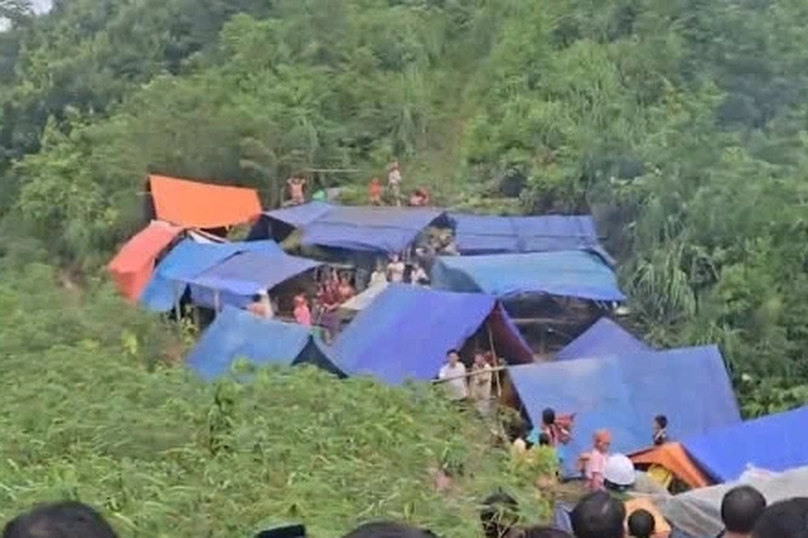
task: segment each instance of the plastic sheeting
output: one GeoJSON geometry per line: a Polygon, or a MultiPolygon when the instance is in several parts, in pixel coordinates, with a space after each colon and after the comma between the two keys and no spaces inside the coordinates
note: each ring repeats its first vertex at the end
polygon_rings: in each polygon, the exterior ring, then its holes
{"type": "MultiPolygon", "coordinates": [[[[723,529],[720,514],[720,506],[724,495],[732,488],[741,483],[738,482],[698,489],[674,496],[666,495],[653,496],[652,500],[672,525],[694,537],[717,536],[723,529]]],[[[764,496],[769,504],[795,497],[808,497],[808,467],[802,467],[769,477],[759,477],[743,481],[759,490],[764,496]]]]}
{"type": "Polygon", "coordinates": [[[452,219],[456,222],[456,244],[461,254],[470,255],[559,251],[597,248],[599,244],[594,221],[591,216],[491,216],[460,214],[451,214],[452,219]]]}
{"type": "Polygon", "coordinates": [[[158,219],[188,228],[211,229],[245,223],[259,216],[262,210],[257,191],[253,189],[204,183],[157,175],[149,175],[149,185],[154,212],[158,219]]]}
{"type": "Polygon", "coordinates": [[[140,302],[147,308],[156,312],[168,312],[184,294],[188,283],[201,274],[226,259],[241,252],[258,251],[268,254],[283,255],[280,247],[272,241],[266,241],[213,243],[209,242],[201,243],[197,241],[186,239],[177,244],[163,259],[157,266],[149,283],[140,298],[140,302]]]}
{"type": "Polygon", "coordinates": [[[464,294],[434,291],[429,289],[400,284],[391,284],[339,335],[331,349],[331,355],[337,367],[347,375],[372,375],[389,384],[399,384],[408,379],[424,381],[434,379],[445,360],[447,350],[461,347],[485,322],[489,321],[497,353],[510,362],[528,362],[532,360],[531,351],[508,316],[493,297],[477,294],[464,294]]]}
{"type": "MultiPolygon", "coordinates": [[[[656,414],[665,414],[670,418],[669,432],[675,439],[698,435],[715,428],[739,423],[741,419],[731,384],[718,348],[713,345],[663,351],[509,367],[509,373],[524,407],[534,424],[539,424],[542,410],[550,406],[560,413],[576,413],[573,438],[569,446],[570,453],[577,454],[590,449],[592,435],[597,429],[606,428],[612,432],[612,450],[630,454],[651,444],[651,421],[656,414]]],[[[564,462],[571,466],[574,461],[564,462]]]]}
{"type": "Polygon", "coordinates": [[[600,319],[577,338],[558,352],[556,356],[556,360],[565,360],[583,358],[589,358],[609,355],[617,352],[624,353],[641,353],[652,351],[652,349],[614,321],[605,317],[600,319]]]}
{"type": "Polygon", "coordinates": [[[720,482],[735,480],[750,466],[777,472],[808,465],[808,427],[808,406],[787,412],[776,414],[710,431],[698,437],[683,439],[682,443],[685,449],[713,480],[720,482]]]}
{"type": "Polygon", "coordinates": [[[544,294],[602,301],[623,301],[625,297],[618,287],[616,276],[599,256],[583,251],[565,251],[561,252],[493,255],[466,257],[439,257],[432,269],[432,286],[437,289],[461,292],[482,292],[501,298],[508,298],[526,294],[544,294]]]}
{"type": "Polygon", "coordinates": [[[322,366],[327,365],[327,358],[313,338],[309,329],[300,325],[264,319],[242,310],[226,307],[204,332],[187,359],[186,364],[205,380],[211,381],[228,374],[234,362],[238,359],[245,359],[255,365],[264,365],[268,364],[289,365],[307,362],[322,366]]]}
{"type": "Polygon", "coordinates": [[[131,301],[137,301],[150,279],[154,268],[155,261],[163,250],[167,247],[182,233],[183,229],[158,221],[153,221],[144,229],[129,240],[120,250],[107,266],[114,280],[119,293],[131,301]]]}
{"type": "Polygon", "coordinates": [[[388,283],[385,282],[372,286],[350,299],[341,305],[340,309],[344,315],[355,315],[357,312],[365,309],[388,287],[388,283]]]}
{"type": "Polygon", "coordinates": [[[657,465],[662,467],[692,488],[705,487],[712,484],[704,474],[693,462],[679,442],[669,442],[662,445],[647,449],[629,456],[632,462],[639,465],[657,465]]]}

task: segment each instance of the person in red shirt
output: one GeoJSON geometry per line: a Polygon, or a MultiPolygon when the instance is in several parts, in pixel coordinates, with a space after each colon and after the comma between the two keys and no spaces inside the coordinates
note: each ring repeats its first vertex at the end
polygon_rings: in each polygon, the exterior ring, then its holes
{"type": "Polygon", "coordinates": [[[311,312],[309,308],[307,300],[303,294],[300,294],[294,297],[294,316],[297,323],[309,327],[312,325],[312,319],[311,312]]]}
{"type": "Polygon", "coordinates": [[[368,189],[369,199],[371,205],[378,206],[382,205],[382,198],[381,200],[383,189],[380,180],[375,177],[370,180],[368,189]]]}

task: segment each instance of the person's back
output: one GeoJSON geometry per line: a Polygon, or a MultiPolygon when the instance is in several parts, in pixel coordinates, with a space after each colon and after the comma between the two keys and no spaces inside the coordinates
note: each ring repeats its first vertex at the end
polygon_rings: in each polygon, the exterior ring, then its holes
{"type": "Polygon", "coordinates": [[[68,501],[39,506],[28,512],[20,515],[5,526],[3,533],[3,538],[118,538],[112,528],[99,513],[92,508],[79,502],[68,501]]]}
{"type": "Polygon", "coordinates": [[[590,494],[581,499],[573,510],[570,516],[573,531],[575,538],[624,538],[624,522],[626,513],[624,504],[606,492],[599,491],[590,494]]]}
{"type": "Polygon", "coordinates": [[[521,534],[521,538],[573,538],[569,533],[552,527],[538,526],[525,529],[521,534]]]}
{"type": "Polygon", "coordinates": [[[798,497],[775,503],[765,509],[757,520],[751,534],[751,538],[808,538],[808,497],[798,497]]]}
{"type": "Polygon", "coordinates": [[[720,512],[721,518],[725,528],[721,536],[725,538],[748,538],[757,520],[766,508],[766,500],[760,492],[751,486],[746,485],[736,487],[728,491],[723,497],[720,512]]]}
{"type": "Polygon", "coordinates": [[[653,515],[645,509],[640,509],[633,512],[628,519],[628,530],[630,538],[651,538],[655,532],[655,520],[653,515]]]}
{"type": "Polygon", "coordinates": [[[395,522],[382,521],[363,524],[347,534],[342,538],[435,538],[435,534],[428,530],[418,528],[395,522]]]}

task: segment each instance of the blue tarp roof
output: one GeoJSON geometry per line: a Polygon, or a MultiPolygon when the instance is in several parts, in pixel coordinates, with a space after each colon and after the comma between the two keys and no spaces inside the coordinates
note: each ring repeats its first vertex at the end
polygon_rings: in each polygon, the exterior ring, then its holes
{"type": "Polygon", "coordinates": [[[230,293],[241,296],[250,296],[264,289],[270,289],[296,276],[321,265],[322,263],[307,259],[283,254],[271,254],[253,251],[236,254],[204,272],[192,280],[192,284],[197,286],[230,293]]]}
{"type": "Polygon", "coordinates": [[[508,360],[515,362],[526,362],[532,360],[532,353],[510,320],[493,297],[479,294],[463,294],[435,291],[414,286],[395,284],[387,287],[367,308],[360,312],[348,327],[337,338],[331,349],[331,355],[337,367],[347,375],[372,375],[390,384],[400,384],[407,379],[424,380],[434,379],[445,360],[447,350],[461,347],[488,319],[495,339],[497,352],[508,360]]]}
{"type": "Polygon", "coordinates": [[[808,427],[808,406],[787,412],[772,415],[730,426],[716,429],[699,436],[683,439],[682,445],[698,465],[716,482],[727,482],[737,480],[748,465],[776,472],[781,472],[798,467],[808,465],[808,427]]]}
{"type": "Polygon", "coordinates": [[[323,202],[313,201],[305,204],[265,212],[264,216],[271,220],[282,222],[296,228],[303,227],[318,219],[333,209],[336,206],[323,202]]]}
{"type": "MultiPolygon", "coordinates": [[[[651,445],[651,421],[656,414],[665,414],[670,420],[669,430],[672,437],[678,439],[702,434],[712,429],[739,423],[741,419],[734,393],[720,353],[716,345],[671,350],[520,366],[509,368],[509,373],[524,406],[535,426],[540,423],[542,410],[551,406],[558,414],[576,413],[573,438],[567,451],[575,455],[591,448],[592,435],[597,429],[606,428],[612,432],[612,449],[617,452],[630,453],[651,445]]],[[[567,458],[566,464],[574,464],[574,458],[567,458]]]]}
{"type": "Polygon", "coordinates": [[[618,353],[642,353],[654,350],[611,319],[605,317],[600,319],[577,338],[557,353],[556,360],[564,360],[605,356],[618,353]]]}
{"type": "Polygon", "coordinates": [[[226,306],[217,316],[214,321],[204,332],[187,358],[186,364],[204,379],[210,381],[228,374],[233,363],[238,359],[245,359],[256,365],[272,364],[287,365],[305,362],[304,357],[307,346],[317,346],[313,339],[310,330],[300,325],[259,318],[249,312],[226,306]]]}
{"type": "Polygon", "coordinates": [[[599,256],[585,251],[563,251],[539,253],[491,255],[466,257],[439,257],[432,269],[432,284],[434,288],[462,292],[483,292],[502,298],[512,297],[523,294],[546,294],[594,300],[620,301],[625,298],[618,286],[615,274],[599,256]]]}
{"type": "Polygon", "coordinates": [[[452,219],[456,222],[456,243],[460,252],[467,255],[538,252],[586,249],[599,248],[598,238],[594,221],[591,216],[493,216],[458,214],[451,214],[452,219]]]}
{"type": "Polygon", "coordinates": [[[140,299],[141,304],[153,311],[162,312],[169,311],[184,293],[188,282],[224,260],[240,252],[259,251],[264,253],[281,255],[282,251],[277,244],[268,240],[247,242],[201,243],[186,238],[174,247],[157,266],[149,283],[140,299]]]}

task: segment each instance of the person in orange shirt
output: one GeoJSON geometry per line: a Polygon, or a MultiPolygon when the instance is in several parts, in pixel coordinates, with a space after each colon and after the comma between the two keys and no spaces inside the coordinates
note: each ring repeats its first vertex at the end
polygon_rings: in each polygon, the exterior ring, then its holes
{"type": "Polygon", "coordinates": [[[381,198],[383,190],[380,180],[375,177],[370,180],[368,191],[369,193],[369,200],[372,205],[379,206],[383,204],[381,198]]]}

